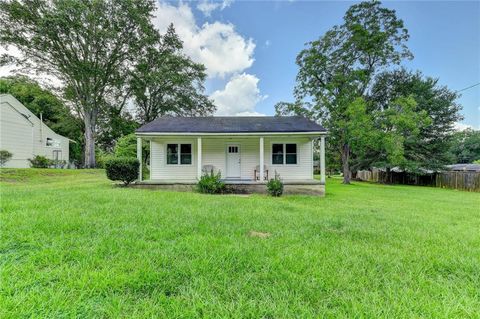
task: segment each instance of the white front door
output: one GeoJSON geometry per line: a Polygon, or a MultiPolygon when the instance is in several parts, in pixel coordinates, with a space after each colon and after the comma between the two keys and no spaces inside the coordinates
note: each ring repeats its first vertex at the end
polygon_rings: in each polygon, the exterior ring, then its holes
{"type": "Polygon", "coordinates": [[[235,144],[231,144],[233,145],[227,145],[226,152],[226,177],[229,178],[240,178],[240,161],[241,163],[240,156],[240,146],[235,144]]]}

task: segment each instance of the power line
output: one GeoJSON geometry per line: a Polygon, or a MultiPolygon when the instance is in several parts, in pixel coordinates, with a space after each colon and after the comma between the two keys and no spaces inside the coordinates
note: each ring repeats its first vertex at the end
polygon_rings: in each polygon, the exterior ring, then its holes
{"type": "Polygon", "coordinates": [[[480,81],[479,83],[474,84],[470,86],[460,90],[455,91],[457,92],[461,92],[467,90],[476,86],[480,85],[480,81]]]}

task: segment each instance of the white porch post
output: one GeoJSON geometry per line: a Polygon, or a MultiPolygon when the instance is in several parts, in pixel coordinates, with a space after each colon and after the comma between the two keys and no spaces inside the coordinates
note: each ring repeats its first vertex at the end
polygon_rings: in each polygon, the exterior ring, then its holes
{"type": "Polygon", "coordinates": [[[320,180],[324,185],[325,183],[325,136],[323,136],[321,137],[320,150],[320,180]]]}
{"type": "Polygon", "coordinates": [[[259,175],[259,180],[260,182],[264,182],[264,138],[262,137],[260,137],[260,142],[259,140],[260,148],[259,152],[260,154],[260,159],[259,164],[260,168],[259,175]]]}
{"type": "Polygon", "coordinates": [[[138,181],[142,181],[142,145],[142,141],[141,137],[137,137],[137,158],[139,162],[139,168],[138,181]]]}
{"type": "Polygon", "coordinates": [[[197,139],[197,178],[200,179],[202,174],[202,139],[203,138],[199,137],[197,139]]]}

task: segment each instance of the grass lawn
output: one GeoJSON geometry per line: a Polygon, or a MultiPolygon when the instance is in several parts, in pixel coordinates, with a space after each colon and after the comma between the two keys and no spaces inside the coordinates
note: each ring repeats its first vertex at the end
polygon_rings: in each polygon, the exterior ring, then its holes
{"type": "Polygon", "coordinates": [[[274,198],[258,195],[246,197],[230,195],[219,196],[113,187],[100,170],[17,170],[1,169],[0,252],[0,317],[82,317],[163,317],[168,318],[226,317],[239,318],[383,317],[396,318],[480,318],[480,194],[424,187],[379,185],[364,183],[342,185],[338,179],[327,179],[327,197],[291,196],[274,198]],[[266,237],[250,237],[251,231],[271,234],[266,237]]]}

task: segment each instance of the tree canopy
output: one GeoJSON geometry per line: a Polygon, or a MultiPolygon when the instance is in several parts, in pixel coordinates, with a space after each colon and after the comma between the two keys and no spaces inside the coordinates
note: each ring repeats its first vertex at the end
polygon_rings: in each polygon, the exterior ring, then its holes
{"type": "Polygon", "coordinates": [[[322,119],[323,125],[327,127],[330,133],[330,143],[334,143],[341,153],[345,183],[349,183],[350,169],[351,142],[348,137],[352,135],[344,124],[348,117],[348,107],[358,98],[364,98],[370,87],[375,75],[393,64],[398,64],[404,59],[413,56],[405,45],[409,37],[402,20],[397,18],[395,11],[382,7],[380,1],[368,1],[353,5],[346,12],[343,24],[332,28],[317,40],[307,44],[307,48],[301,51],[297,57],[297,63],[300,67],[297,77],[297,83],[294,91],[297,102],[292,104],[276,105],[277,112],[283,114],[287,113],[308,114],[314,119],[322,119]]]}
{"type": "Polygon", "coordinates": [[[137,112],[137,118],[140,123],[149,122],[160,116],[167,115],[187,116],[206,115],[214,111],[215,107],[208,97],[203,94],[204,89],[203,85],[206,75],[204,66],[194,62],[182,52],[183,45],[171,24],[164,35],[152,46],[146,47],[142,56],[135,68],[130,84],[134,102],[137,112]]]}
{"type": "Polygon", "coordinates": [[[86,1],[74,0],[46,1],[30,0],[16,1],[0,2],[0,43],[14,46],[20,50],[25,58],[15,61],[41,72],[47,72],[61,80],[65,85],[67,96],[84,122],[85,148],[85,167],[95,167],[95,141],[97,120],[107,105],[123,106],[116,103],[126,100],[126,93],[123,89],[128,78],[129,70],[141,49],[156,32],[150,20],[150,15],[154,8],[154,2],[149,0],[106,0],[102,1],[90,0],[86,1]]]}
{"type": "Polygon", "coordinates": [[[95,148],[98,137],[103,148],[111,149],[116,139],[122,134],[130,133],[135,124],[124,107],[133,99],[140,122],[148,121],[164,114],[191,115],[206,114],[214,110],[213,104],[203,95],[204,67],[193,62],[181,53],[182,45],[171,26],[163,37],[152,24],[151,19],[156,6],[154,0],[13,0],[0,2],[0,44],[17,48],[22,53],[22,57],[10,57],[3,59],[37,72],[50,74],[62,81],[62,94],[71,104],[83,122],[85,161],[85,167],[95,167],[95,148]]]}
{"type": "Polygon", "coordinates": [[[429,77],[425,77],[420,71],[413,72],[402,69],[385,72],[378,75],[368,98],[370,108],[378,112],[389,108],[392,102],[400,98],[409,96],[416,102],[412,112],[419,113],[424,112],[429,119],[429,125],[420,126],[418,134],[406,141],[405,150],[405,156],[417,165],[411,169],[420,168],[436,170],[451,162],[452,158],[450,151],[454,129],[454,124],[462,118],[459,112],[461,107],[456,101],[459,96],[456,92],[450,90],[446,87],[439,85],[439,80],[429,77]]]}
{"type": "Polygon", "coordinates": [[[480,130],[468,129],[454,133],[450,151],[452,155],[451,163],[473,163],[480,160],[480,130]]]}

